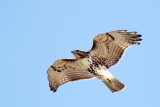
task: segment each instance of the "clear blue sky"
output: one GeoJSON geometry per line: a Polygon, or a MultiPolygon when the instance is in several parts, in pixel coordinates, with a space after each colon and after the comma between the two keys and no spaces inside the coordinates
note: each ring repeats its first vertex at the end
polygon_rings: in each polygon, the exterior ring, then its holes
{"type": "Polygon", "coordinates": [[[160,52],[159,42],[160,36],[159,32],[160,30],[160,0],[0,0],[0,66],[0,107],[160,107],[160,77],[159,79],[160,72],[159,68],[160,52]],[[96,35],[115,30],[122,30],[137,31],[144,36],[143,37],[142,45],[138,46],[133,46],[127,50],[123,58],[118,65],[114,66],[110,70],[116,77],[126,85],[126,89],[118,93],[111,93],[103,83],[97,79],[74,82],[61,86],[56,93],[51,92],[48,84],[47,75],[47,69],[53,62],[60,58],[74,58],[70,51],[76,49],[80,49],[86,51],[90,49],[92,45],[92,40],[96,35]]]}

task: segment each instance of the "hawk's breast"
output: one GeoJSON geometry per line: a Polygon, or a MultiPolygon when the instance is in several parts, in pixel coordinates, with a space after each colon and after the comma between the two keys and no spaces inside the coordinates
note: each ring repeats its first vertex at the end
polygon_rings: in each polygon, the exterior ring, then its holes
{"type": "Polygon", "coordinates": [[[92,64],[93,62],[92,63],[92,58],[90,56],[89,58],[85,58],[81,59],[78,60],[79,64],[82,68],[87,70],[92,64]]]}

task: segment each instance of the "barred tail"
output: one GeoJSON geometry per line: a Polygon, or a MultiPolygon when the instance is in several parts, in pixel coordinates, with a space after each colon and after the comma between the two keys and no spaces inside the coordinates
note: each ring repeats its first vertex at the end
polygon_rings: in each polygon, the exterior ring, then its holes
{"type": "Polygon", "coordinates": [[[114,77],[112,78],[108,78],[104,80],[103,81],[106,86],[113,92],[117,92],[125,88],[125,85],[118,80],[114,77]]]}

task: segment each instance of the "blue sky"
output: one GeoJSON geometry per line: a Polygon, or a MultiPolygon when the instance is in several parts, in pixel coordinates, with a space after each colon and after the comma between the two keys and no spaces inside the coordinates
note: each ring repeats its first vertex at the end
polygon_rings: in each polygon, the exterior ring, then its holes
{"type": "Polygon", "coordinates": [[[159,56],[160,52],[159,46],[160,16],[160,1],[158,0],[76,0],[1,0],[0,3],[0,51],[1,49],[0,62],[1,65],[0,70],[0,106],[3,107],[155,107],[159,107],[160,105],[159,99],[160,93],[159,62],[160,58],[159,56]],[[47,75],[47,69],[55,60],[62,58],[74,58],[70,50],[78,49],[86,51],[92,47],[92,41],[95,35],[115,30],[122,30],[137,31],[143,35],[142,45],[138,46],[133,46],[127,50],[123,58],[119,64],[109,69],[116,77],[126,85],[126,89],[118,93],[111,93],[105,85],[100,80],[96,79],[74,82],[61,86],[56,93],[51,92],[48,84],[47,75]]]}

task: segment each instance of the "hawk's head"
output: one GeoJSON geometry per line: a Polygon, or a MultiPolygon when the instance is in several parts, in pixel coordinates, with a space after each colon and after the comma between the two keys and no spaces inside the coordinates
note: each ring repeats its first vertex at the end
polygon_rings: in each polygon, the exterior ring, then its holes
{"type": "Polygon", "coordinates": [[[76,58],[76,59],[80,59],[86,57],[88,54],[88,52],[86,52],[79,50],[73,50],[75,51],[71,51],[74,55],[76,58]]]}

